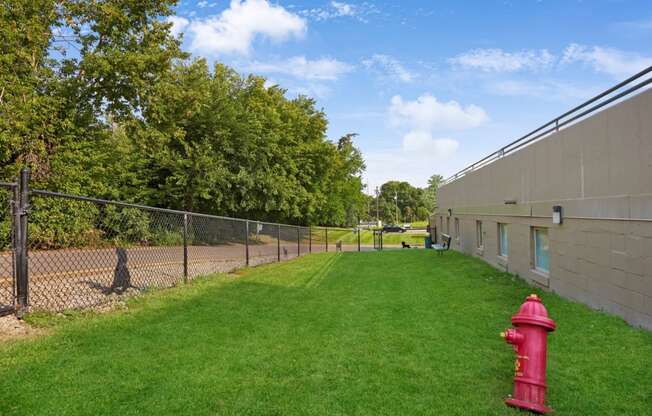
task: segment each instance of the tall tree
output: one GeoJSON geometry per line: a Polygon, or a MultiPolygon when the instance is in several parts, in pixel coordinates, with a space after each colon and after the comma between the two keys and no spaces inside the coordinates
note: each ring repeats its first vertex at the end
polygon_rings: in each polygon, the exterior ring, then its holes
{"type": "MultiPolygon", "coordinates": [[[[351,133],[332,143],[326,136],[328,120],[312,98],[301,96],[289,100],[284,89],[277,86],[268,87],[264,78],[252,75],[244,77],[223,64],[210,68],[205,60],[189,60],[163,17],[170,15],[176,0],[0,0],[0,89],[0,178],[9,180],[23,165],[31,168],[36,186],[72,193],[138,202],[164,207],[301,224],[351,225],[364,214],[366,204],[361,177],[365,165],[351,133]]],[[[72,218],[63,233],[48,228],[47,214],[37,231],[44,235],[66,235],[62,240],[44,242],[45,246],[78,245],[94,234],[90,229],[102,213],[87,211],[84,216],[69,215],[75,208],[64,204],[56,207],[61,217],[72,218]]],[[[35,211],[44,213],[55,208],[50,206],[35,211]]]]}
{"type": "Polygon", "coordinates": [[[424,204],[429,212],[433,212],[437,206],[437,194],[438,188],[440,184],[443,180],[442,176],[438,174],[433,174],[428,180],[428,186],[424,190],[424,204]]]}
{"type": "Polygon", "coordinates": [[[37,180],[47,176],[51,169],[50,157],[52,150],[65,140],[67,127],[71,124],[64,99],[57,93],[59,88],[52,60],[47,54],[52,38],[51,28],[59,24],[60,15],[53,0],[5,0],[0,2],[0,175],[5,178],[13,177],[21,166],[32,166],[33,176],[37,180]]]}
{"type": "Polygon", "coordinates": [[[14,175],[20,166],[30,166],[36,183],[52,188],[96,194],[108,191],[106,181],[94,169],[104,173],[103,164],[112,157],[103,152],[112,150],[104,144],[119,121],[139,117],[147,103],[148,91],[169,68],[172,61],[185,56],[179,49],[179,42],[169,34],[170,25],[160,19],[172,13],[173,0],[111,0],[93,1],[71,0],[12,0],[2,2],[0,9],[0,40],[2,51],[0,62],[0,75],[4,91],[0,96],[0,175],[6,178],[14,175]]]}
{"type": "Polygon", "coordinates": [[[430,187],[422,189],[412,186],[407,182],[393,181],[389,181],[381,186],[378,203],[381,209],[383,222],[410,222],[416,220],[426,220],[433,207],[433,198],[430,187]]]}

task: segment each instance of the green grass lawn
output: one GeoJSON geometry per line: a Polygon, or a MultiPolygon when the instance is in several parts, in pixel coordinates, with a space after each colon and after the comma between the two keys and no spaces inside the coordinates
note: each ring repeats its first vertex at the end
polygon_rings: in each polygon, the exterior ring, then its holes
{"type": "MultiPolygon", "coordinates": [[[[413,233],[405,232],[407,233],[383,233],[383,241],[384,245],[400,245],[402,241],[406,242],[408,244],[424,246],[424,239],[427,234],[425,232],[413,233]]],[[[330,245],[337,241],[341,241],[345,244],[357,244],[357,233],[350,230],[329,230],[328,236],[330,245]]],[[[362,245],[373,245],[373,231],[369,230],[362,230],[360,234],[360,241],[362,245]]]]}
{"type": "Polygon", "coordinates": [[[411,223],[412,228],[426,228],[428,224],[428,220],[423,220],[421,221],[415,221],[411,223]]]}
{"type": "MultiPolygon", "coordinates": [[[[518,415],[503,404],[502,397],[511,392],[514,352],[497,334],[509,325],[510,317],[532,289],[516,278],[497,271],[482,262],[450,251],[443,256],[422,249],[385,252],[325,253],[243,271],[238,278],[219,277],[200,280],[183,287],[152,293],[131,302],[128,309],[101,315],[73,314],[65,318],[32,315],[31,321],[50,326],[50,335],[0,346],[0,415],[381,415],[518,415]]],[[[559,415],[648,415],[652,407],[652,333],[630,328],[620,320],[550,294],[539,292],[559,328],[550,337],[548,402],[559,415]]]]}

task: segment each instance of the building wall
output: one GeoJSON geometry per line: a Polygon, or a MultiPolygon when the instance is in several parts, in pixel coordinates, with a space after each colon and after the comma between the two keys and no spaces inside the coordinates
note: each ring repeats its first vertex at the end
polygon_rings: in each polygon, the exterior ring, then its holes
{"type": "Polygon", "coordinates": [[[439,210],[430,220],[440,234],[447,231],[447,218],[451,209],[449,234],[453,236],[451,248],[480,258],[500,269],[519,275],[533,284],[620,316],[633,325],[652,329],[652,90],[648,90],[544,139],[522,149],[440,188],[438,196],[439,210]],[[550,260],[549,273],[534,271],[532,227],[548,228],[550,260]],[[498,257],[498,223],[507,224],[509,248],[507,258],[498,257]],[[561,225],[552,225],[552,205],[562,205],[564,221],[561,225]],[[477,247],[476,221],[483,221],[483,248],[477,247]],[[461,222],[459,236],[455,232],[455,217],[461,222]],[[517,204],[504,204],[511,199],[517,204]]]}

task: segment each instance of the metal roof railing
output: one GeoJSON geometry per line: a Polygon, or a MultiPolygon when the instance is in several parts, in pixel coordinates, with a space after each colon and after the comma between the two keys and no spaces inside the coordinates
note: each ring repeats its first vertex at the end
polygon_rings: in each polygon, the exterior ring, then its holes
{"type": "Polygon", "coordinates": [[[544,138],[590,115],[600,109],[639,90],[652,83],[652,76],[645,77],[652,72],[652,65],[588,100],[521,137],[478,161],[468,166],[441,182],[442,186],[450,183],[466,175],[534,142],[544,138]],[[636,81],[641,81],[633,85],[629,85],[636,81]]]}

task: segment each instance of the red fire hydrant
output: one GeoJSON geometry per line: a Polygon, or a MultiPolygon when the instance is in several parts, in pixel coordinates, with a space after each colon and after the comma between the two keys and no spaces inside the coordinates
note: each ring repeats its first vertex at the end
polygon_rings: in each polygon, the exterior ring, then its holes
{"type": "Polygon", "coordinates": [[[539,413],[547,413],[552,410],[545,406],[546,378],[547,333],[554,330],[556,326],[554,321],[548,317],[547,311],[537,294],[531,294],[522,305],[517,314],[512,316],[512,324],[517,328],[510,328],[500,334],[508,344],[512,344],[516,354],[513,396],[505,399],[506,405],[525,409],[539,413]]]}

